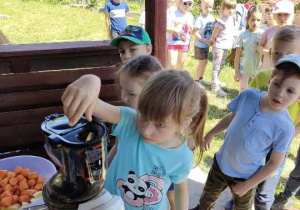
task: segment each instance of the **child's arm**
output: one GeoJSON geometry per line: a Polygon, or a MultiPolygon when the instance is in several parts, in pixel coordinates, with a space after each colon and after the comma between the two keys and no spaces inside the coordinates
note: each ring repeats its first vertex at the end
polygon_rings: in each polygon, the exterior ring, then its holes
{"type": "Polygon", "coordinates": [[[214,27],[212,35],[210,41],[210,45],[213,45],[216,40],[216,38],[220,31],[222,29],[218,27],[214,27]]]}
{"type": "Polygon", "coordinates": [[[179,184],[175,184],[175,202],[176,210],[184,210],[188,209],[189,199],[189,195],[187,181],[183,181],[185,182],[179,184]]]}
{"type": "Polygon", "coordinates": [[[200,41],[206,43],[204,44],[210,45],[210,41],[204,38],[203,39],[199,33],[200,29],[198,28],[194,28],[194,35],[196,38],[197,39],[200,41]]]}
{"type": "Polygon", "coordinates": [[[108,38],[111,39],[110,28],[110,14],[107,12],[105,12],[105,26],[108,34],[108,38]]]}
{"type": "Polygon", "coordinates": [[[266,49],[265,46],[267,43],[267,38],[264,36],[263,36],[258,43],[257,50],[260,54],[267,56],[270,56],[270,53],[269,49],[266,49]]]}
{"type": "Polygon", "coordinates": [[[120,107],[114,106],[107,103],[97,98],[99,94],[101,88],[97,89],[94,93],[94,84],[98,84],[100,88],[101,83],[100,78],[93,76],[92,79],[93,83],[90,87],[87,83],[86,86],[82,85],[82,79],[86,82],[91,80],[91,75],[86,75],[78,80],[70,84],[66,89],[62,96],[63,110],[67,117],[68,117],[70,126],[76,125],[76,123],[85,112],[88,120],[91,120],[92,115],[97,117],[105,121],[115,124],[119,122],[121,116],[121,112],[120,107]]]}
{"type": "Polygon", "coordinates": [[[251,177],[247,180],[242,182],[238,182],[235,184],[231,186],[233,191],[240,196],[242,196],[248,191],[253,188],[266,179],[272,175],[278,168],[281,164],[284,158],[286,153],[281,153],[273,150],[271,154],[270,160],[257,172],[251,177]]]}
{"type": "Polygon", "coordinates": [[[240,80],[240,76],[239,67],[240,59],[242,52],[242,48],[240,47],[239,46],[236,50],[235,61],[234,65],[235,67],[235,71],[234,80],[237,82],[241,81],[240,80]]]}
{"type": "Polygon", "coordinates": [[[211,149],[210,148],[210,144],[213,139],[213,137],[221,132],[226,129],[227,129],[230,124],[234,118],[235,117],[235,113],[232,112],[227,115],[213,128],[208,132],[204,138],[204,146],[205,150],[211,149]]]}

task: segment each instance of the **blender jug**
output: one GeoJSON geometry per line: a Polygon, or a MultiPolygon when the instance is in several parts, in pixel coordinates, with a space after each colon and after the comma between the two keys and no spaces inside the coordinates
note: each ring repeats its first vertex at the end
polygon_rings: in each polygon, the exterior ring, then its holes
{"type": "Polygon", "coordinates": [[[69,127],[69,122],[66,116],[61,114],[54,114],[49,116],[48,116],[41,126],[42,130],[45,135],[46,149],[52,160],[60,166],[60,170],[47,182],[43,190],[43,196],[45,203],[49,209],[77,209],[79,204],[86,202],[99,194],[103,187],[106,167],[106,146],[105,141],[106,135],[106,127],[103,122],[94,118],[92,122],[87,122],[83,116],[74,127],[69,127]]]}

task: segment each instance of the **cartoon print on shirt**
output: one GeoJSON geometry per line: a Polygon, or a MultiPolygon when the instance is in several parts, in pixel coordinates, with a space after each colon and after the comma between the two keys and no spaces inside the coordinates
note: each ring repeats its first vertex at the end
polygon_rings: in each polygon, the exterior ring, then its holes
{"type": "Polygon", "coordinates": [[[117,181],[117,185],[121,192],[122,192],[122,196],[124,201],[132,206],[137,207],[141,207],[145,205],[154,205],[160,202],[162,199],[163,179],[157,177],[152,175],[144,175],[140,177],[136,176],[136,174],[132,171],[130,171],[126,180],[120,179],[117,181]]]}
{"type": "Polygon", "coordinates": [[[179,34],[177,33],[173,33],[172,36],[172,40],[175,41],[186,41],[187,34],[190,33],[190,28],[188,24],[188,23],[183,24],[179,22],[175,22],[177,23],[174,23],[174,29],[178,32],[179,32],[179,34]]]}
{"type": "Polygon", "coordinates": [[[209,22],[205,25],[203,35],[203,38],[207,39],[211,39],[210,38],[213,32],[214,27],[214,23],[213,22],[209,22]]]}

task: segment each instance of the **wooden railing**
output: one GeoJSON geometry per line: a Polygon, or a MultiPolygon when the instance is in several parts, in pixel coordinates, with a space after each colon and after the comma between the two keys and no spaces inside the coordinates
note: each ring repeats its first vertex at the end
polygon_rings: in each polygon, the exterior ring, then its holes
{"type": "MultiPolygon", "coordinates": [[[[104,100],[116,104],[120,104],[120,99],[115,87],[115,73],[118,67],[106,67],[108,66],[115,65],[120,62],[118,51],[106,45],[98,46],[98,42],[92,42],[97,44],[97,46],[84,47],[80,48],[80,44],[69,43],[70,47],[67,47],[68,43],[63,43],[61,47],[50,48],[50,46],[58,46],[50,44],[47,49],[42,47],[32,51],[27,51],[34,46],[15,46],[4,52],[4,46],[0,46],[0,78],[0,153],[15,150],[22,150],[26,149],[26,151],[19,154],[32,154],[46,156],[43,148],[44,138],[41,132],[40,126],[45,117],[53,113],[63,113],[61,100],[61,96],[66,86],[84,74],[94,74],[102,78],[102,89],[100,97],[104,100]],[[3,67],[3,63],[7,63],[11,64],[3,67]],[[79,47],[73,47],[79,44],[79,47]]],[[[4,158],[3,154],[0,158],[4,158]]]]}

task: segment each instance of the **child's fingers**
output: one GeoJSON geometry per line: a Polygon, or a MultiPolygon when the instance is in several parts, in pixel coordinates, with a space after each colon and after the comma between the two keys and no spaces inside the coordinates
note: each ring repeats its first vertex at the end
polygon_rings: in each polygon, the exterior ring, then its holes
{"type": "Polygon", "coordinates": [[[92,120],[93,111],[96,103],[96,101],[94,102],[89,106],[88,107],[85,113],[85,114],[87,121],[91,122],[92,120]]]}
{"type": "Polygon", "coordinates": [[[69,93],[69,88],[67,87],[64,92],[62,96],[61,97],[61,101],[64,101],[67,97],[69,93]]]}
{"type": "Polygon", "coordinates": [[[75,97],[77,98],[79,98],[74,100],[74,109],[70,109],[68,115],[69,117],[70,115],[70,124],[71,126],[75,125],[80,118],[85,112],[89,106],[89,105],[88,101],[84,98],[81,100],[79,100],[80,96],[75,97]],[[75,111],[75,104],[77,109],[75,111]],[[77,103],[80,102],[79,104],[77,103]]]}

